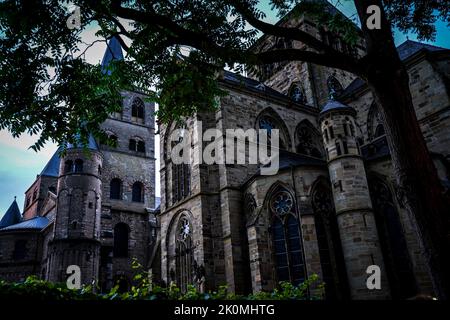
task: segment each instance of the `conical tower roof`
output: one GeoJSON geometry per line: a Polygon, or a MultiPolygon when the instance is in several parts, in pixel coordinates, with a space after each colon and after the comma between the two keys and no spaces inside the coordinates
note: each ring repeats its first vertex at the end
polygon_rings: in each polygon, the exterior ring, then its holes
{"type": "Polygon", "coordinates": [[[113,61],[123,60],[124,58],[121,44],[116,36],[113,36],[109,41],[103,57],[101,65],[103,71],[108,73],[109,74],[110,74],[111,70],[107,70],[110,63],[113,61]]]}
{"type": "Polygon", "coordinates": [[[15,198],[3,217],[0,221],[0,228],[4,228],[18,223],[22,220],[21,214],[17,203],[16,198],[15,198]]]}

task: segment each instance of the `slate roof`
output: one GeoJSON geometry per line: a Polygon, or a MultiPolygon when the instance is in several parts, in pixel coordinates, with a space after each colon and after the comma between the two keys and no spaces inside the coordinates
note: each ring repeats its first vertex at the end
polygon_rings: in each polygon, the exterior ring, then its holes
{"type": "Polygon", "coordinates": [[[60,149],[59,147],[58,149],[53,155],[46,165],[42,171],[40,175],[43,176],[59,177],[59,171],[60,159],[59,155],[60,149]]]}
{"type": "MultiPolygon", "coordinates": [[[[295,153],[284,150],[279,150],[279,170],[293,167],[306,166],[326,166],[326,161],[321,159],[305,155],[295,153]]],[[[248,181],[257,176],[261,175],[260,168],[257,173],[251,177],[248,181]]],[[[269,164],[262,166],[264,167],[268,167],[271,165],[269,164]]]]}
{"type": "Polygon", "coordinates": [[[280,150],[280,157],[279,170],[291,167],[304,166],[315,166],[326,165],[325,161],[321,159],[312,157],[305,155],[294,153],[284,150],[280,150]]]}
{"type": "MultiPolygon", "coordinates": [[[[88,143],[87,147],[92,150],[99,150],[98,144],[97,143],[95,139],[91,134],[89,137],[88,143]]],[[[67,143],[67,149],[73,149],[80,148],[84,147],[82,145],[67,143]]]]}
{"type": "MultiPolygon", "coordinates": [[[[115,36],[111,38],[107,44],[107,47],[104,54],[101,65],[103,71],[105,71],[111,61],[116,60],[123,60],[124,58],[122,48],[120,43],[117,37],[115,36]]],[[[110,74],[110,70],[109,69],[108,74],[110,74]]]]}
{"type": "Polygon", "coordinates": [[[1,231],[14,230],[41,230],[46,227],[49,223],[51,221],[45,217],[34,217],[34,218],[12,225],[9,226],[1,229],[1,231]]]}
{"type": "Polygon", "coordinates": [[[321,111],[321,114],[333,110],[338,110],[336,109],[343,110],[354,110],[352,107],[345,105],[337,101],[333,100],[330,99],[325,105],[321,111]]]}
{"type": "MultiPolygon", "coordinates": [[[[401,60],[404,61],[420,51],[423,50],[431,52],[442,51],[449,50],[449,49],[422,43],[410,40],[408,40],[403,43],[396,48],[398,52],[401,60]]],[[[342,93],[339,97],[340,101],[366,85],[364,81],[360,78],[356,78],[342,93]]]]}
{"type": "Polygon", "coordinates": [[[289,99],[289,97],[271,88],[256,80],[225,70],[224,72],[223,81],[229,83],[242,86],[255,92],[264,93],[271,96],[279,98],[289,99]]]}
{"type": "Polygon", "coordinates": [[[431,52],[444,50],[448,50],[448,49],[432,45],[422,43],[410,40],[407,40],[399,46],[398,45],[397,50],[401,59],[401,60],[405,60],[421,50],[431,51],[431,52]]]}
{"type": "Polygon", "coordinates": [[[16,199],[14,199],[14,200],[0,221],[0,229],[3,228],[16,224],[20,222],[22,218],[20,210],[16,201],[16,199]]]}

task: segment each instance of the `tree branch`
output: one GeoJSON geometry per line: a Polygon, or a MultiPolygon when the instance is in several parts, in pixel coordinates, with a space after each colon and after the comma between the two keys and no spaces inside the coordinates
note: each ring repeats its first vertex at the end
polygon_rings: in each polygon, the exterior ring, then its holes
{"type": "Polygon", "coordinates": [[[263,21],[256,18],[249,8],[245,6],[241,0],[228,0],[236,10],[239,13],[244,17],[247,22],[255,28],[261,31],[265,34],[276,36],[299,41],[314,49],[328,53],[334,53],[338,51],[335,49],[308,33],[297,28],[277,26],[263,21]]]}
{"type": "MultiPolygon", "coordinates": [[[[221,57],[225,60],[240,63],[248,63],[250,60],[259,64],[270,63],[291,60],[304,61],[337,68],[361,75],[361,71],[358,67],[358,61],[352,57],[344,54],[326,45],[322,42],[314,37],[298,29],[294,28],[277,27],[255,19],[251,20],[255,25],[261,26],[261,31],[267,31],[271,34],[276,33],[281,36],[288,37],[292,37],[292,39],[301,41],[306,39],[305,44],[314,44],[315,48],[319,48],[322,53],[318,53],[296,49],[277,50],[255,54],[254,52],[242,51],[237,49],[224,47],[218,45],[205,34],[185,29],[167,17],[160,15],[153,11],[148,11],[144,12],[129,8],[122,7],[119,0],[113,1],[112,12],[122,18],[136,21],[144,24],[151,23],[160,27],[170,32],[169,36],[176,44],[189,46],[205,52],[217,57],[221,57]]],[[[234,3],[238,3],[240,0],[229,0],[234,3]]]]}
{"type": "Polygon", "coordinates": [[[312,51],[308,51],[296,49],[284,49],[280,50],[273,50],[259,53],[254,55],[260,64],[268,64],[276,62],[289,61],[301,61],[308,62],[328,67],[344,70],[362,76],[363,73],[361,68],[359,67],[359,63],[353,59],[344,59],[347,57],[342,57],[336,58],[335,55],[326,53],[317,53],[312,51]]]}

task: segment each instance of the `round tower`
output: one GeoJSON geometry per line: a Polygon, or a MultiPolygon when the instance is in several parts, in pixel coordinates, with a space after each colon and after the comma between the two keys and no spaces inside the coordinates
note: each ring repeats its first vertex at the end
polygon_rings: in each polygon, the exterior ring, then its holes
{"type": "Polygon", "coordinates": [[[80,268],[81,284],[89,284],[98,279],[100,247],[100,226],[101,204],[101,193],[102,187],[100,178],[103,160],[102,156],[93,137],[89,137],[89,152],[78,146],[68,144],[65,156],[61,159],[60,164],[57,191],[57,204],[53,239],[49,244],[48,260],[49,280],[56,282],[65,282],[70,274],[66,273],[69,266],[74,265],[80,268]]]}
{"type": "Polygon", "coordinates": [[[320,123],[327,159],[341,241],[352,299],[381,299],[389,297],[389,291],[382,254],[380,248],[363,160],[360,154],[355,135],[355,120],[356,110],[331,99],[324,107],[320,114],[320,123]],[[373,273],[367,274],[367,268],[372,265],[380,266],[381,273],[381,289],[368,289],[367,280],[373,273]]]}

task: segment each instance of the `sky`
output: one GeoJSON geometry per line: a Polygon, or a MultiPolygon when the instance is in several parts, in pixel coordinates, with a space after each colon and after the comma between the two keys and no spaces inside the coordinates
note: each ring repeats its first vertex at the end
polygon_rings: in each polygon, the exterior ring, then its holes
{"type": "MultiPolygon", "coordinates": [[[[29,188],[58,147],[53,143],[47,143],[41,151],[35,152],[29,148],[37,138],[25,134],[18,138],[13,138],[9,132],[5,130],[0,130],[0,218],[5,213],[16,195],[19,209],[23,210],[24,198],[24,192],[29,188]]],[[[450,29],[443,21],[436,24],[437,30],[437,35],[436,40],[428,43],[438,46],[450,48],[450,29]]],[[[96,64],[101,62],[106,46],[104,42],[94,44],[86,53],[85,57],[88,62],[96,64]]],[[[341,3],[337,6],[346,16],[351,17],[355,15],[355,9],[353,5],[353,1],[347,0],[330,0],[332,4],[341,3]]],[[[271,23],[275,23],[278,19],[275,12],[271,11],[267,0],[262,0],[259,6],[266,14],[265,20],[271,23]]],[[[97,39],[95,33],[98,28],[94,26],[83,32],[83,42],[90,43],[97,39]]],[[[414,34],[402,34],[396,31],[395,36],[396,44],[399,45],[408,39],[413,40],[417,40],[414,34]]],[[[156,175],[159,176],[159,142],[155,145],[156,165],[156,175]]],[[[160,196],[160,189],[159,180],[157,177],[156,182],[156,195],[160,196]]],[[[155,142],[159,141],[159,136],[155,136],[155,142]]]]}

